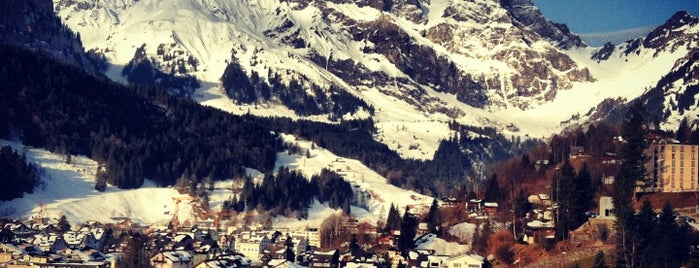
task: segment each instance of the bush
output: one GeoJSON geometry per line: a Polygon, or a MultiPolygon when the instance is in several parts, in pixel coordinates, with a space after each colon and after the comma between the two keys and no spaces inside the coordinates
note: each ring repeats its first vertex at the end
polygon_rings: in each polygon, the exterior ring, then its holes
{"type": "Polygon", "coordinates": [[[511,249],[509,245],[501,245],[496,249],[495,253],[495,257],[502,262],[507,264],[511,264],[514,262],[514,258],[515,254],[514,253],[511,249]]]}

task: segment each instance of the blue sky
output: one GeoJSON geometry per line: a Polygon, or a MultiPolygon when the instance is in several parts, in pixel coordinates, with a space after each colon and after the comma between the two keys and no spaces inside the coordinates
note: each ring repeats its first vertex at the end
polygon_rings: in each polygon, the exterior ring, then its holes
{"type": "Polygon", "coordinates": [[[610,32],[628,29],[660,25],[679,10],[686,10],[695,16],[699,15],[699,1],[695,0],[534,0],[535,4],[548,19],[567,24],[572,31],[578,33],[593,33],[610,32]]]}

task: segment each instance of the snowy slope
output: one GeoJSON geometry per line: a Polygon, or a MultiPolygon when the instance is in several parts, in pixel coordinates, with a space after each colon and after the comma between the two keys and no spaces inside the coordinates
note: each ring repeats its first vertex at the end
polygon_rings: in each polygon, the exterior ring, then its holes
{"type": "MultiPolygon", "coordinates": [[[[37,216],[57,218],[64,214],[72,224],[79,223],[89,220],[96,220],[106,223],[114,222],[111,217],[129,217],[138,222],[153,224],[158,223],[166,223],[172,218],[170,214],[174,209],[172,197],[181,196],[177,191],[171,188],[159,188],[147,182],[142,188],[134,190],[121,190],[111,186],[103,193],[94,190],[95,172],[97,168],[96,162],[83,156],[73,156],[70,164],[65,164],[65,156],[56,154],[40,149],[26,147],[18,143],[0,140],[0,146],[10,145],[17,151],[26,154],[28,161],[41,169],[43,174],[41,178],[42,182],[32,194],[25,194],[24,197],[0,203],[1,216],[20,219],[27,219],[37,216]]],[[[185,218],[192,217],[192,208],[187,204],[181,204],[179,213],[185,218]]]]}
{"type": "MultiPolygon", "coordinates": [[[[341,175],[344,179],[352,184],[356,195],[360,194],[366,196],[365,203],[359,206],[352,206],[351,211],[357,219],[374,223],[381,217],[385,218],[392,203],[403,209],[408,205],[430,206],[433,198],[400,188],[390,184],[387,179],[367,167],[359,161],[340,157],[329,151],[316,145],[314,150],[311,142],[302,140],[296,140],[293,135],[281,135],[285,142],[296,144],[300,147],[302,152],[308,151],[311,157],[307,159],[306,155],[291,155],[284,153],[278,154],[275,170],[282,165],[299,170],[309,178],[314,174],[318,174],[323,169],[330,169],[341,175]]],[[[329,210],[315,206],[315,212],[328,213],[329,210]]],[[[294,225],[294,221],[276,221],[285,225],[294,225]]]]}
{"type": "MultiPolygon", "coordinates": [[[[71,164],[65,164],[65,156],[56,154],[40,149],[26,147],[18,143],[0,140],[0,146],[10,145],[17,151],[26,154],[28,161],[42,170],[42,184],[31,194],[27,194],[23,197],[0,203],[0,217],[27,219],[38,216],[57,218],[64,214],[72,224],[93,220],[105,223],[114,222],[114,217],[127,217],[144,224],[166,224],[171,220],[175,211],[174,198],[187,198],[172,188],[161,188],[147,182],[142,188],[131,190],[123,190],[112,187],[101,193],[94,190],[95,172],[97,168],[96,162],[83,156],[73,156],[71,164]]],[[[354,186],[355,191],[366,196],[364,204],[351,208],[355,217],[372,223],[385,216],[391,204],[409,205],[428,205],[432,202],[431,198],[390,185],[385,178],[355,160],[341,158],[322,148],[311,149],[311,143],[306,141],[296,141],[290,134],[283,137],[287,142],[297,142],[304,152],[308,149],[312,157],[279,153],[277,167],[285,166],[302,171],[308,177],[318,173],[324,168],[335,170],[354,186]]],[[[316,202],[309,211],[309,217],[306,221],[280,217],[274,220],[274,226],[292,228],[318,225],[331,214],[340,212],[316,202]]],[[[242,187],[240,181],[228,180],[215,183],[215,190],[210,197],[210,207],[215,211],[219,211],[223,202],[233,195],[232,189],[242,187]]],[[[192,202],[184,201],[179,204],[178,216],[182,220],[196,221],[192,202]]],[[[262,179],[262,173],[251,170],[247,173],[262,179]]]]}

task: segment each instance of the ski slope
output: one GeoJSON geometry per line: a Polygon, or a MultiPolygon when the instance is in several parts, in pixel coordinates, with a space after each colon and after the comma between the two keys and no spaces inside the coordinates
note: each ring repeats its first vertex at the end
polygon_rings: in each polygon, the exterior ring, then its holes
{"type": "MultiPolygon", "coordinates": [[[[34,192],[23,197],[0,203],[0,217],[26,220],[36,217],[58,218],[64,214],[72,225],[92,220],[106,223],[112,223],[125,217],[145,225],[166,225],[172,218],[175,211],[175,202],[173,198],[185,198],[176,189],[157,187],[147,180],[144,186],[138,189],[123,190],[109,185],[104,193],[94,190],[95,175],[98,165],[95,161],[83,156],[73,156],[70,164],[66,164],[64,155],[55,154],[42,149],[28,147],[16,142],[0,140],[0,146],[10,145],[15,151],[25,154],[28,161],[41,170],[41,185],[36,188],[34,192]]],[[[430,206],[432,198],[388,184],[387,180],[358,161],[339,157],[325,149],[317,146],[312,150],[311,142],[296,140],[292,135],[283,135],[284,141],[297,143],[304,152],[308,149],[312,157],[308,158],[304,155],[279,154],[276,167],[285,166],[300,171],[308,177],[318,173],[324,168],[335,170],[354,186],[354,190],[369,193],[371,197],[367,199],[366,209],[355,206],[351,208],[354,217],[374,223],[385,214],[392,203],[403,207],[409,204],[430,206]]],[[[309,212],[309,219],[301,220],[280,217],[273,219],[274,227],[289,228],[302,228],[308,226],[319,226],[322,221],[330,215],[341,211],[332,209],[326,205],[315,202],[309,212]]],[[[215,211],[219,211],[224,201],[229,199],[233,194],[232,189],[242,186],[240,181],[226,180],[216,182],[214,191],[210,197],[210,207],[215,211]]],[[[178,216],[181,221],[196,221],[193,206],[190,202],[180,202],[178,216]]],[[[263,174],[249,169],[248,173],[261,181],[263,174]]]]}

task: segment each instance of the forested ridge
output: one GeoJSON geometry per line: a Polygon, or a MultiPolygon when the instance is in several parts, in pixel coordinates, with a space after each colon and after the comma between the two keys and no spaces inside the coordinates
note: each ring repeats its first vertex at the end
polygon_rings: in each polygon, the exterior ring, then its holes
{"type": "Polygon", "coordinates": [[[338,174],[328,169],[323,169],[320,174],[313,175],[310,180],[304,177],[300,172],[281,166],[276,175],[266,174],[261,184],[254,184],[251,177],[246,177],[244,185],[240,196],[232,196],[230,200],[224,201],[223,206],[224,210],[241,212],[245,210],[260,208],[275,215],[294,216],[298,218],[306,218],[308,214],[308,209],[315,199],[322,203],[327,203],[330,208],[341,209],[349,215],[350,211],[350,203],[354,195],[351,185],[338,174]]]}
{"type": "Polygon", "coordinates": [[[0,137],[12,139],[18,138],[26,144],[64,154],[83,154],[105,165],[106,171],[100,177],[121,188],[135,188],[142,185],[145,177],[161,185],[171,185],[183,175],[196,183],[206,177],[217,179],[243,175],[245,166],[266,172],[272,172],[277,154],[282,148],[277,136],[251,122],[245,117],[234,116],[213,108],[201,106],[192,101],[171,97],[163,90],[147,87],[125,87],[104,79],[93,77],[77,69],[60,64],[54,61],[11,46],[0,45],[0,60],[4,63],[0,69],[0,82],[3,86],[0,96],[0,137]]]}
{"type": "Polygon", "coordinates": [[[250,78],[234,57],[232,58],[220,79],[227,96],[238,103],[244,103],[249,104],[274,100],[280,102],[297,114],[303,116],[327,114],[329,120],[336,121],[346,114],[353,114],[362,109],[374,115],[374,108],[361,99],[349,93],[340,87],[332,85],[326,89],[313,83],[310,79],[302,75],[290,79],[288,83],[283,82],[280,75],[270,72],[267,79],[262,79],[256,71],[251,72],[250,78]]]}

